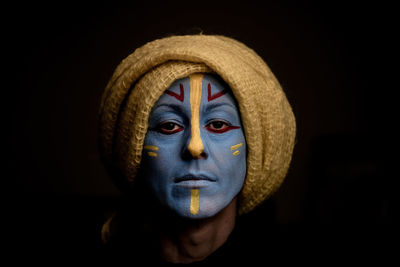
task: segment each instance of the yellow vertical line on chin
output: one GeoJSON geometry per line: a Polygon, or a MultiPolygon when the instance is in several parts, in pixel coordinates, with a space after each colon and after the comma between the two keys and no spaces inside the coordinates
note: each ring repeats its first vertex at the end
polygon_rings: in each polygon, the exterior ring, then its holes
{"type": "Polygon", "coordinates": [[[199,189],[192,189],[191,191],[191,195],[190,212],[191,214],[196,215],[198,213],[199,209],[199,189]]]}
{"type": "Polygon", "coordinates": [[[200,122],[199,118],[201,99],[203,74],[193,74],[189,76],[190,78],[190,97],[191,119],[191,139],[189,144],[188,149],[192,156],[196,157],[200,156],[204,149],[200,134],[200,122]]]}

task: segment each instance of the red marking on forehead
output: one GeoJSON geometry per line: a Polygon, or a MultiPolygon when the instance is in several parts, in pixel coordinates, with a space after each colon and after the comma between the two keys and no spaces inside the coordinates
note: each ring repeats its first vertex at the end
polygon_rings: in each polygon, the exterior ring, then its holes
{"type": "Polygon", "coordinates": [[[169,95],[174,97],[181,102],[185,101],[184,100],[184,88],[182,84],[180,84],[180,93],[179,95],[176,93],[169,90],[166,90],[165,93],[169,95]]]}
{"type": "Polygon", "coordinates": [[[211,85],[209,82],[208,87],[208,102],[209,102],[215,99],[220,97],[228,92],[225,88],[224,90],[217,93],[213,95],[211,93],[211,85]]]}

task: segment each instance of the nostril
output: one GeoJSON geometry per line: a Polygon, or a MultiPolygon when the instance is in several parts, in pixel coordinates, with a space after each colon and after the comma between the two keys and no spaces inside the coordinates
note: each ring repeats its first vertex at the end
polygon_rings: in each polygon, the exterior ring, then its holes
{"type": "Polygon", "coordinates": [[[195,154],[190,152],[190,151],[186,149],[182,154],[183,158],[187,160],[196,159],[206,159],[208,158],[208,154],[207,153],[203,151],[199,153],[195,154]]]}
{"type": "Polygon", "coordinates": [[[203,159],[207,159],[208,155],[208,154],[203,151],[199,156],[199,158],[203,159]]]}

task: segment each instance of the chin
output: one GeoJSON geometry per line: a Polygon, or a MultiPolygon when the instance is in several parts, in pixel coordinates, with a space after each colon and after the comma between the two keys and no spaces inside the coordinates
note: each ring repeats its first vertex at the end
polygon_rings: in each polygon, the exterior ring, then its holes
{"type": "Polygon", "coordinates": [[[199,208],[197,213],[192,213],[190,210],[190,206],[186,205],[182,205],[177,209],[173,209],[175,213],[176,213],[181,217],[183,217],[189,219],[204,219],[213,217],[226,207],[230,202],[230,201],[226,203],[213,199],[207,199],[203,198],[200,202],[199,208]]]}

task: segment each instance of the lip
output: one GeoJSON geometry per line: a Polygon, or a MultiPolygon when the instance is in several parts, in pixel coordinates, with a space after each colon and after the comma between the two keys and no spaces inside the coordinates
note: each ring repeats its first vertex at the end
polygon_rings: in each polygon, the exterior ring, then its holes
{"type": "Polygon", "coordinates": [[[194,188],[198,188],[207,186],[216,181],[217,180],[206,175],[200,174],[195,174],[197,175],[191,174],[187,174],[182,176],[181,176],[174,179],[174,183],[181,186],[185,187],[194,188]]]}

